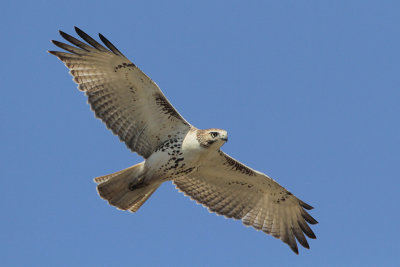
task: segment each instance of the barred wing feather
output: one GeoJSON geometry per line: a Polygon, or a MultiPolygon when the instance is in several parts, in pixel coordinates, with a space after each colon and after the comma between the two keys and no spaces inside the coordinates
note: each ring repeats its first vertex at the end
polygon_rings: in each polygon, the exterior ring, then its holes
{"type": "Polygon", "coordinates": [[[184,177],[178,178],[173,181],[176,187],[190,197],[205,206],[212,212],[231,218],[240,219],[245,224],[253,227],[277,238],[288,244],[295,253],[298,253],[298,249],[296,239],[303,247],[310,248],[304,234],[313,239],[317,238],[307,223],[316,225],[317,221],[308,214],[305,209],[309,210],[313,208],[297,198],[288,191],[266,175],[250,168],[237,161],[221,151],[220,151],[209,157],[199,168],[198,171],[184,177]]]}
{"type": "Polygon", "coordinates": [[[174,136],[184,136],[191,127],[169,102],[155,83],[134,64],[130,61],[110,42],[100,33],[100,38],[106,47],[97,42],[79,28],[75,27],[77,33],[87,44],[61,31],[61,36],[75,46],[56,41],[52,42],[57,46],[69,52],[48,51],[58,57],[69,69],[74,81],[78,84],[78,88],[86,93],[90,105],[96,116],[102,120],[113,133],[119,136],[120,140],[126,143],[127,147],[145,158],[149,157],[160,144],[174,136]]]}

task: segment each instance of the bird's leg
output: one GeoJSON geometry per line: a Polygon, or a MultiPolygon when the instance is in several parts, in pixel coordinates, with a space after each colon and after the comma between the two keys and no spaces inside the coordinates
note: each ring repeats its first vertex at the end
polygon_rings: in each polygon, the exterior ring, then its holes
{"type": "Polygon", "coordinates": [[[144,187],[148,185],[148,184],[144,182],[145,175],[140,175],[142,176],[137,177],[134,181],[130,182],[128,187],[130,191],[134,191],[136,189],[144,187]]]}

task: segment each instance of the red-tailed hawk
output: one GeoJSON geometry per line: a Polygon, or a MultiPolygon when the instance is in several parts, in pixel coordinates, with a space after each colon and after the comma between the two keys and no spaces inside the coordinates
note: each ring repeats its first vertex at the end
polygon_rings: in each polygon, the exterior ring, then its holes
{"type": "Polygon", "coordinates": [[[57,46],[69,52],[48,51],[60,59],[70,69],[70,73],[81,91],[85,92],[92,109],[95,113],[129,148],[143,157],[144,161],[126,169],[109,175],[95,178],[99,195],[118,209],[136,212],[163,182],[171,181],[185,194],[208,208],[212,212],[231,218],[240,219],[244,223],[282,240],[296,253],[298,253],[296,239],[303,247],[310,248],[305,236],[315,239],[315,235],[308,225],[318,223],[305,211],[313,208],[306,204],[266,175],[242,164],[220,150],[221,146],[229,139],[226,130],[214,129],[200,130],[190,124],[176,111],[163,94],[158,86],[101,34],[99,36],[105,47],[78,28],[74,29],[87,44],[61,31],[61,36],[75,46],[56,41],[51,41],[57,46]]]}

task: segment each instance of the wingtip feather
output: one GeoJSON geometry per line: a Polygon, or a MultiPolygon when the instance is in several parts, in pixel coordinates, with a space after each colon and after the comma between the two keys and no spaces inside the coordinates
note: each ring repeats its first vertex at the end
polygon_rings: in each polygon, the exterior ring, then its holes
{"type": "Polygon", "coordinates": [[[75,26],[74,25],[74,30],[77,31],[75,32],[79,34],[81,32],[82,33],[83,32],[79,27],[75,26]]]}
{"type": "Polygon", "coordinates": [[[294,253],[298,255],[299,253],[298,248],[296,242],[292,243],[294,244],[288,244],[291,249],[294,253]]]}
{"type": "Polygon", "coordinates": [[[315,209],[314,208],[314,207],[300,200],[299,201],[301,206],[306,209],[309,210],[315,209]]]}
{"type": "Polygon", "coordinates": [[[304,235],[303,231],[299,228],[295,227],[297,228],[292,228],[292,231],[298,242],[304,247],[308,249],[310,248],[310,247],[306,238],[304,235]]]}
{"type": "Polygon", "coordinates": [[[66,33],[61,30],[59,30],[59,34],[65,39],[68,39],[66,37],[70,36],[70,35],[66,33]]]}
{"type": "Polygon", "coordinates": [[[76,26],[74,26],[76,32],[80,37],[94,48],[100,51],[105,52],[109,52],[106,48],[99,43],[82,30],[76,26]]]}
{"type": "Polygon", "coordinates": [[[49,50],[47,52],[50,54],[55,55],[53,56],[59,57],[59,53],[60,53],[62,52],[49,50]]]}
{"type": "Polygon", "coordinates": [[[309,223],[313,225],[318,223],[318,221],[313,218],[309,213],[304,210],[302,210],[301,213],[303,218],[309,223]]]}
{"type": "Polygon", "coordinates": [[[99,37],[101,40],[106,46],[108,48],[115,54],[117,55],[124,56],[109,40],[100,33],[99,32],[99,37]]]}

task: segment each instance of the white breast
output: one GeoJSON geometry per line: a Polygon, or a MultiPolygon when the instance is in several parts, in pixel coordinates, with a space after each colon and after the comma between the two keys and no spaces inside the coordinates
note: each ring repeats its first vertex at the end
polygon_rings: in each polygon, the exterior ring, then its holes
{"type": "Polygon", "coordinates": [[[182,151],[186,161],[191,162],[197,162],[199,158],[206,150],[206,149],[200,146],[200,144],[197,139],[196,131],[189,131],[183,141],[182,146],[182,151]]]}

